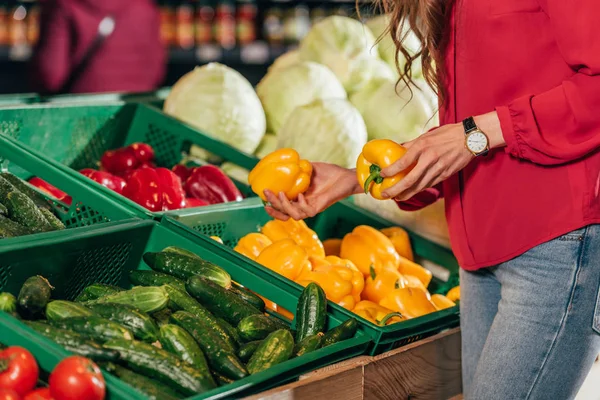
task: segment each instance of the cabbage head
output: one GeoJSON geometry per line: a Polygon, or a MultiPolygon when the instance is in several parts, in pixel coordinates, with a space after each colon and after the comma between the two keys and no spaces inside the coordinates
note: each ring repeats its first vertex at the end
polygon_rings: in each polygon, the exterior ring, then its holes
{"type": "Polygon", "coordinates": [[[300,62],[300,56],[298,50],[291,50],[276,58],[273,63],[268,69],[268,72],[273,72],[273,71],[285,68],[300,62]]]}
{"type": "Polygon", "coordinates": [[[415,139],[422,133],[435,125],[437,121],[433,117],[434,111],[429,104],[419,89],[412,87],[412,99],[409,88],[402,81],[396,89],[396,81],[389,80],[375,82],[351,96],[350,100],[363,116],[367,128],[369,139],[390,139],[400,143],[415,139]]]}
{"type": "Polygon", "coordinates": [[[389,66],[385,62],[378,58],[368,57],[363,57],[355,62],[356,68],[353,69],[346,85],[349,94],[351,94],[362,89],[367,86],[372,82],[382,80],[389,80],[397,78],[397,73],[389,66]]]}
{"type": "Polygon", "coordinates": [[[278,148],[292,148],[298,151],[302,158],[312,161],[333,163],[345,167],[354,167],[358,156],[367,140],[367,131],[363,120],[360,114],[347,100],[339,99],[321,99],[295,109],[285,123],[278,136],[278,148]]]}
{"type": "Polygon", "coordinates": [[[331,70],[324,66],[313,62],[302,62],[270,72],[257,84],[256,91],[263,105],[267,119],[268,130],[277,134],[286,120],[295,108],[309,103],[317,99],[326,98],[333,98],[346,99],[346,93],[343,87],[331,70]]]}
{"type": "Polygon", "coordinates": [[[196,68],[179,79],[172,88],[164,103],[164,112],[180,119],[211,136],[247,153],[253,154],[266,131],[266,118],[259,99],[252,86],[240,73],[226,66],[216,63],[212,63],[196,68]]]}
{"type": "Polygon", "coordinates": [[[301,43],[299,49],[301,60],[318,62],[330,68],[342,83],[347,92],[351,92],[353,83],[351,79],[356,68],[360,68],[356,61],[366,57],[378,58],[378,53],[375,38],[369,29],[363,24],[355,19],[339,16],[330,16],[320,21],[313,26],[301,43]]]}
{"type": "Polygon", "coordinates": [[[257,149],[254,154],[258,159],[262,159],[264,157],[277,149],[277,137],[274,135],[268,132],[263,138],[257,149]]]}

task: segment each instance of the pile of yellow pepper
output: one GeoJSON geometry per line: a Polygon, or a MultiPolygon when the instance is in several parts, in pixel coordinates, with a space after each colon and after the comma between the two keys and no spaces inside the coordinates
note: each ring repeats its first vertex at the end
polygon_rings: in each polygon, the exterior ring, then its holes
{"type": "MultiPolygon", "coordinates": [[[[364,225],[358,226],[342,239],[329,239],[321,242],[316,233],[307,226],[305,221],[290,221],[271,220],[263,226],[260,233],[250,233],[239,240],[235,250],[262,265],[304,286],[313,281],[322,287],[329,300],[378,325],[385,325],[420,316],[454,306],[459,297],[459,287],[453,288],[446,296],[439,294],[430,295],[427,289],[432,277],[430,271],[415,263],[409,237],[406,231],[396,226],[380,230],[364,225]]],[[[288,312],[267,301],[267,306],[284,315],[288,312]]]]}

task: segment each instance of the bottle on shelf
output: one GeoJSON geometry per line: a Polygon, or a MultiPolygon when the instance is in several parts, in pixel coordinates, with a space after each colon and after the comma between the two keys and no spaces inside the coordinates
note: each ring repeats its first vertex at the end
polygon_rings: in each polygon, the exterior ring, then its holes
{"type": "Polygon", "coordinates": [[[208,44],[212,42],[213,38],[212,26],[215,18],[215,8],[210,0],[199,0],[196,6],[195,21],[195,40],[196,46],[208,44]]]}
{"type": "Polygon", "coordinates": [[[283,44],[284,40],[283,15],[282,10],[278,7],[273,6],[269,8],[265,11],[263,22],[263,36],[266,41],[272,46],[279,46],[283,44]]]}
{"type": "Polygon", "coordinates": [[[308,32],[311,24],[310,19],[310,11],[305,5],[297,5],[287,10],[284,20],[283,26],[284,32],[284,40],[286,44],[293,45],[301,41],[308,32]]]}
{"type": "Polygon", "coordinates": [[[235,8],[234,3],[229,0],[220,0],[217,4],[215,12],[215,18],[213,26],[214,32],[214,36],[216,43],[220,45],[224,49],[230,49],[236,46],[236,31],[235,8]]]}
{"type": "Polygon", "coordinates": [[[246,45],[252,43],[257,40],[257,6],[254,0],[239,0],[237,5],[236,14],[236,20],[237,40],[240,45],[246,45]]]}
{"type": "Polygon", "coordinates": [[[160,7],[161,22],[160,31],[162,40],[165,46],[169,47],[173,45],[175,40],[175,17],[173,8],[167,3],[163,3],[160,7]]]}
{"type": "Polygon", "coordinates": [[[175,29],[175,42],[177,47],[186,50],[193,48],[195,39],[194,34],[194,10],[191,4],[182,1],[177,7],[175,13],[176,28],[175,29]]]}

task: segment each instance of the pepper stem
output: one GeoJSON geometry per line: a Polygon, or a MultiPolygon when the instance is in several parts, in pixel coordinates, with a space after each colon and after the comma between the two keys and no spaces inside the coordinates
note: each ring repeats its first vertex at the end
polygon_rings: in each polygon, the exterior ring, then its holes
{"type": "Polygon", "coordinates": [[[373,264],[371,264],[369,268],[370,277],[374,280],[376,277],[376,272],[373,264]]]}
{"type": "Polygon", "coordinates": [[[9,366],[10,362],[8,359],[0,359],[0,373],[1,373],[7,370],[9,366]]]}
{"type": "Polygon", "coordinates": [[[370,174],[369,176],[365,181],[364,186],[364,190],[367,195],[369,192],[370,186],[373,181],[377,184],[381,184],[383,182],[384,178],[380,176],[381,171],[381,167],[375,164],[371,164],[370,168],[369,169],[370,174]]]}
{"type": "Polygon", "coordinates": [[[394,317],[403,317],[401,313],[397,312],[392,312],[383,317],[379,322],[378,320],[378,325],[383,326],[385,326],[388,320],[394,317]]]}

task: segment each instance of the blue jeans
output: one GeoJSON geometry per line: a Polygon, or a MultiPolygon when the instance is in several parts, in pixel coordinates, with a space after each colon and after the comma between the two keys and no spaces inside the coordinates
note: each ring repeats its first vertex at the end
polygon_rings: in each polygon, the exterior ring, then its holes
{"type": "Polygon", "coordinates": [[[538,246],[511,261],[474,272],[460,271],[463,389],[466,399],[486,400],[541,399],[563,400],[575,397],[600,350],[600,225],[592,225],[538,246]]]}

